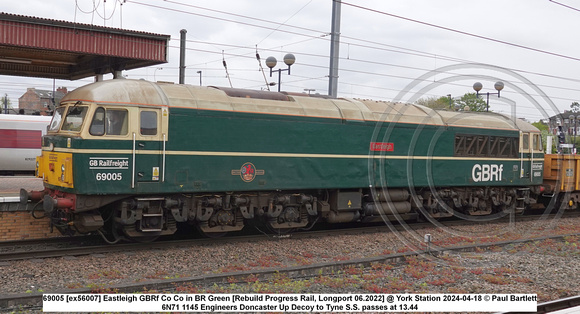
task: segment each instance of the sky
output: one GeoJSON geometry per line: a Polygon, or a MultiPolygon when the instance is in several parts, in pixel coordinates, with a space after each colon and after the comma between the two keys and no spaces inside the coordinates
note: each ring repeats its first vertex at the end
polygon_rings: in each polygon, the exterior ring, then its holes
{"type": "MultiPolygon", "coordinates": [[[[490,93],[490,110],[536,121],[570,109],[571,102],[580,101],[580,43],[574,34],[580,27],[580,4],[571,0],[490,0],[477,2],[461,0],[349,0],[342,3],[340,31],[338,97],[413,102],[420,98],[447,96],[458,97],[474,91],[472,87],[475,82],[483,83],[482,93],[490,93]],[[494,85],[496,81],[503,81],[505,86],[498,99],[494,85]]],[[[260,90],[268,88],[266,82],[278,82],[278,72],[270,76],[264,60],[271,55],[279,60],[275,69],[287,69],[282,60],[285,54],[292,53],[296,59],[290,74],[281,72],[281,90],[291,92],[328,94],[328,86],[332,0],[298,0],[290,1],[268,0],[126,0],[21,0],[3,2],[1,10],[8,13],[160,34],[170,35],[167,64],[122,72],[126,78],[178,82],[180,29],[187,29],[186,84],[200,85],[209,86],[220,86],[260,90]],[[255,57],[257,51],[261,57],[261,64],[255,57]],[[227,71],[222,64],[225,59],[227,71]]],[[[0,76],[0,94],[6,93],[14,105],[28,87],[52,90],[53,79],[27,78],[0,76]]],[[[55,84],[70,89],[93,82],[94,77],[76,81],[56,80],[55,84]]]]}

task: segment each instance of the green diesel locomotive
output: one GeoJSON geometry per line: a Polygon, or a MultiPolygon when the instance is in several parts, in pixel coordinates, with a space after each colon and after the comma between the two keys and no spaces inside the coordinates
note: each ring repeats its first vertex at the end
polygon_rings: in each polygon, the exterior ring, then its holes
{"type": "Polygon", "coordinates": [[[210,236],[238,230],[249,224],[265,225],[277,232],[306,228],[318,221],[333,223],[412,219],[419,215],[433,217],[502,214],[520,212],[532,203],[542,184],[543,160],[540,132],[528,123],[492,113],[437,111],[417,105],[355,99],[334,99],[297,94],[147,82],[143,80],[117,79],[90,84],[75,90],[62,99],[42,143],[42,155],[37,158],[37,176],[43,178],[45,190],[32,192],[21,191],[21,201],[40,202],[55,227],[64,234],[99,232],[111,241],[126,238],[143,240],[174,233],[178,222],[187,222],[210,236]]]}

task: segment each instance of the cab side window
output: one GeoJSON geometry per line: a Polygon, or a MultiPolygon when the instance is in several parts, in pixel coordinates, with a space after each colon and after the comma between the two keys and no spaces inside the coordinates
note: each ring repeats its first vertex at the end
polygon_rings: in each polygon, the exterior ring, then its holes
{"type": "Polygon", "coordinates": [[[542,146],[540,134],[533,134],[533,150],[536,151],[540,151],[542,150],[542,146]]]}
{"type": "Polygon", "coordinates": [[[528,151],[529,149],[529,135],[528,133],[524,133],[522,136],[522,148],[524,151],[528,151]]]}
{"type": "Polygon", "coordinates": [[[106,126],[107,130],[106,131],[107,135],[126,135],[128,131],[127,120],[127,111],[122,109],[106,109],[106,122],[107,122],[106,126]]]}
{"type": "Polygon", "coordinates": [[[98,108],[97,108],[94,114],[89,131],[90,134],[96,136],[100,136],[104,135],[105,131],[105,109],[101,107],[100,107],[98,108]]]}
{"type": "Polygon", "coordinates": [[[140,131],[141,135],[157,135],[157,124],[158,126],[157,119],[157,112],[153,111],[141,111],[140,114],[140,131]]]}
{"type": "Polygon", "coordinates": [[[126,135],[128,132],[128,114],[127,110],[121,109],[107,109],[100,107],[95,110],[95,112],[89,131],[90,135],[100,136],[105,135],[126,135]]]}

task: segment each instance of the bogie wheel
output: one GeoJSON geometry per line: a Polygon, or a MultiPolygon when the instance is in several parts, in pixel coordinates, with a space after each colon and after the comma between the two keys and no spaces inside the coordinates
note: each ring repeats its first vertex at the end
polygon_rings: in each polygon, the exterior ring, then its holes
{"type": "Polygon", "coordinates": [[[209,229],[208,231],[209,227],[200,226],[199,224],[195,224],[196,228],[201,235],[207,238],[220,238],[225,236],[229,233],[227,231],[219,232],[210,232],[209,229]]]}
{"type": "Polygon", "coordinates": [[[114,237],[116,242],[124,240],[125,241],[141,243],[147,243],[152,242],[156,240],[161,236],[161,232],[156,232],[147,234],[142,232],[136,231],[135,225],[123,225],[116,223],[118,222],[113,222],[112,233],[114,237]]]}
{"type": "Polygon", "coordinates": [[[292,233],[296,231],[296,228],[278,228],[274,227],[269,224],[268,223],[268,228],[270,232],[276,235],[287,235],[292,233]]]}
{"type": "Polygon", "coordinates": [[[132,237],[131,240],[132,240],[139,243],[148,243],[156,241],[160,236],[161,235],[149,235],[151,236],[146,236],[132,237]]]}
{"type": "Polygon", "coordinates": [[[269,232],[276,235],[287,235],[297,230],[297,228],[293,227],[287,228],[283,228],[280,226],[285,224],[280,224],[275,221],[277,220],[273,220],[271,221],[266,221],[265,224],[269,232]]]}

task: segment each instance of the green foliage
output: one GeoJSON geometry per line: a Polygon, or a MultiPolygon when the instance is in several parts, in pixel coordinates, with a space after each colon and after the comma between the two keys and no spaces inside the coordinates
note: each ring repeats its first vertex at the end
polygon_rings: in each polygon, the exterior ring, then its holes
{"type": "Polygon", "coordinates": [[[468,107],[470,111],[483,112],[487,111],[487,103],[484,99],[477,97],[476,93],[465,93],[467,94],[463,95],[460,99],[456,101],[456,104],[459,105],[460,110],[465,110],[466,107],[468,107]]]}
{"type": "MultiPolygon", "coordinates": [[[[547,139],[548,136],[553,136],[551,153],[556,153],[557,151],[557,139],[549,130],[549,126],[540,121],[536,122],[533,122],[532,125],[539,129],[541,131],[542,143],[542,149],[544,152],[546,151],[547,139]]],[[[580,138],[576,140],[580,142],[580,138]]],[[[569,140],[572,142],[572,139],[569,140]]]]}
{"type": "Polygon", "coordinates": [[[552,136],[552,146],[551,153],[557,153],[557,137],[553,136],[554,135],[547,130],[543,130],[541,131],[542,143],[542,148],[544,152],[546,151],[547,139],[548,136],[552,136]]]}
{"type": "MultiPolygon", "coordinates": [[[[549,132],[549,126],[540,121],[536,122],[533,122],[532,125],[539,129],[541,131],[542,143],[542,149],[545,153],[546,149],[547,141],[547,136],[553,135],[549,132]]],[[[557,139],[553,138],[552,145],[552,153],[556,152],[556,143],[557,139]]]]}
{"type": "Polygon", "coordinates": [[[580,104],[577,102],[573,102],[570,106],[572,112],[577,113],[579,113],[580,111],[580,104]]]}
{"type": "Polygon", "coordinates": [[[440,110],[438,109],[456,110],[457,107],[459,111],[464,111],[467,106],[470,111],[487,111],[487,104],[485,100],[477,97],[475,93],[467,93],[459,99],[454,99],[448,96],[422,98],[416,101],[416,104],[425,106],[433,109],[440,110]]]}
{"type": "Polygon", "coordinates": [[[6,95],[0,98],[0,106],[2,111],[2,113],[5,107],[5,100],[7,103],[7,108],[11,109],[12,108],[13,108],[11,100],[7,97],[7,93],[6,95]]]}
{"type": "Polygon", "coordinates": [[[545,124],[540,121],[536,122],[533,122],[532,125],[539,129],[541,131],[549,131],[549,126],[545,124]]]}
{"type": "Polygon", "coordinates": [[[455,101],[451,98],[446,96],[443,96],[438,98],[434,97],[422,98],[416,101],[416,104],[428,107],[432,109],[438,110],[439,109],[453,109],[455,101]]]}

